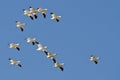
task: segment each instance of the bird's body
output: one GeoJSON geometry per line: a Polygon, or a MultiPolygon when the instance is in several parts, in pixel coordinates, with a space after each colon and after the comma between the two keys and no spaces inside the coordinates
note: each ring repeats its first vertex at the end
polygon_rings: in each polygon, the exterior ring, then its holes
{"type": "Polygon", "coordinates": [[[19,45],[20,44],[11,43],[10,45],[9,43],[9,48],[15,48],[19,51],[20,50],[19,45]]]}
{"type": "Polygon", "coordinates": [[[58,23],[59,21],[61,17],[62,16],[58,16],[54,13],[50,13],[52,17],[51,18],[52,20],[56,20],[58,23]]]}
{"type": "Polygon", "coordinates": [[[96,64],[98,64],[99,57],[96,57],[92,55],[91,54],[90,61],[92,61],[96,64]]]}
{"type": "MultiPolygon", "coordinates": [[[[56,59],[55,58],[56,54],[53,54],[48,51],[46,52],[47,56],[45,57],[52,59],[54,63],[56,63],[56,59]]],[[[45,51],[44,50],[44,52],[45,52],[45,51]]]]}
{"type": "Polygon", "coordinates": [[[46,51],[47,46],[43,47],[41,43],[40,43],[36,46],[38,46],[37,50],[40,51],[46,51]]]}
{"type": "Polygon", "coordinates": [[[24,23],[23,25],[20,21],[16,21],[16,26],[21,29],[22,32],[24,29],[24,23]]]}
{"type": "Polygon", "coordinates": [[[28,16],[29,17],[33,20],[33,15],[29,10],[23,9],[24,13],[24,15],[28,16]]]}
{"type": "Polygon", "coordinates": [[[11,65],[16,65],[20,67],[22,67],[22,64],[21,66],[20,61],[12,60],[14,59],[9,58],[9,60],[11,65]]]}
{"type": "Polygon", "coordinates": [[[65,64],[63,63],[61,63],[61,64],[57,62],[55,64],[54,62],[54,67],[62,69],[60,70],[63,71],[64,69],[63,65],[65,64]]]}
{"type": "Polygon", "coordinates": [[[47,9],[38,8],[37,11],[42,13],[43,17],[46,18],[46,13],[47,9]]]}
{"type": "Polygon", "coordinates": [[[38,43],[35,38],[27,38],[27,42],[30,43],[32,43],[34,46],[36,42],[37,45],[38,43]]]}
{"type": "Polygon", "coordinates": [[[37,10],[36,10],[32,7],[30,6],[29,9],[30,7],[30,13],[32,13],[35,18],[36,20],[38,16],[38,14],[37,10]]]}

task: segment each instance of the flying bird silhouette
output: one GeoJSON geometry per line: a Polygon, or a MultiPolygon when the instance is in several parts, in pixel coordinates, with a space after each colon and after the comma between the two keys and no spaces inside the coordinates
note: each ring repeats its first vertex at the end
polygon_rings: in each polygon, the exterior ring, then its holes
{"type": "Polygon", "coordinates": [[[61,64],[57,62],[55,64],[54,62],[54,67],[58,68],[62,71],[64,70],[64,66],[63,68],[64,64],[65,63],[61,63],[61,64]]]}
{"type": "Polygon", "coordinates": [[[91,61],[95,63],[96,64],[98,64],[99,57],[95,57],[94,55],[91,55],[90,60],[91,61]]]}
{"type": "Polygon", "coordinates": [[[25,30],[24,29],[25,24],[21,23],[20,21],[16,21],[16,25],[19,29],[20,28],[21,31],[25,30]]]}
{"type": "Polygon", "coordinates": [[[25,15],[29,17],[33,20],[33,15],[29,10],[23,9],[24,15],[25,15]]]}
{"type": "Polygon", "coordinates": [[[32,7],[30,5],[29,9],[30,7],[30,12],[32,13],[36,20],[38,18],[38,14],[37,10],[36,10],[32,7]]]}
{"type": "Polygon", "coordinates": [[[47,9],[37,8],[37,11],[42,13],[43,17],[46,18],[46,13],[47,9]]]}
{"type": "Polygon", "coordinates": [[[26,39],[28,43],[32,43],[33,45],[38,44],[40,43],[38,42],[37,42],[35,38],[28,38],[26,39]]]}
{"type": "Polygon", "coordinates": [[[57,16],[56,14],[51,12],[52,13],[50,13],[52,17],[51,18],[52,20],[56,20],[58,23],[59,21],[61,17],[62,16],[57,16]]]}
{"type": "Polygon", "coordinates": [[[9,44],[9,48],[16,48],[19,52],[20,50],[19,44],[11,43],[9,44]]]}
{"type": "Polygon", "coordinates": [[[22,64],[21,66],[20,61],[13,60],[12,58],[7,59],[9,60],[11,65],[16,65],[20,67],[22,67],[22,64]]]}

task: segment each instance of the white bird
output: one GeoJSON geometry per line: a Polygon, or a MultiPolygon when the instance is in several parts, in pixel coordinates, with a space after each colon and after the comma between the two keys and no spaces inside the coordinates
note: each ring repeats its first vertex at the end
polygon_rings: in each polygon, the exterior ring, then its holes
{"type": "Polygon", "coordinates": [[[42,47],[44,46],[40,43],[36,46],[38,46],[37,50],[40,51],[46,51],[47,46],[42,47]]]}
{"type": "Polygon", "coordinates": [[[26,39],[28,43],[32,43],[34,46],[36,42],[37,45],[39,42],[37,42],[35,38],[28,38],[26,39]]]}
{"type": "Polygon", "coordinates": [[[33,20],[33,15],[29,10],[23,9],[24,13],[24,15],[28,16],[29,17],[33,20]]]}
{"type": "Polygon", "coordinates": [[[9,60],[11,65],[16,65],[20,67],[22,67],[22,64],[21,66],[20,61],[12,60],[14,59],[9,58],[9,60]]]}
{"type": "Polygon", "coordinates": [[[22,32],[24,29],[25,24],[21,23],[20,21],[16,21],[16,26],[21,29],[22,32]]]}
{"type": "Polygon", "coordinates": [[[19,44],[11,43],[10,45],[9,43],[9,48],[15,48],[19,51],[20,51],[19,44]]]}
{"type": "Polygon", "coordinates": [[[57,62],[55,64],[54,62],[54,67],[62,69],[60,70],[63,71],[64,69],[63,65],[64,67],[64,63],[61,63],[61,64],[57,62]]]}
{"type": "Polygon", "coordinates": [[[50,15],[51,13],[52,18],[50,19],[55,20],[58,22],[59,22],[59,21],[61,17],[62,16],[57,16],[56,14],[51,12],[50,15]]]}
{"type": "Polygon", "coordinates": [[[36,19],[37,19],[38,15],[37,9],[36,11],[33,7],[30,6],[29,9],[30,7],[30,12],[32,13],[35,18],[36,19]]]}
{"type": "Polygon", "coordinates": [[[99,57],[96,57],[92,55],[91,54],[90,61],[92,61],[96,64],[98,64],[99,57]]]}
{"type": "Polygon", "coordinates": [[[45,57],[52,59],[54,63],[56,63],[56,59],[55,58],[56,54],[53,54],[48,51],[44,50],[46,51],[44,51],[47,56],[45,57]]]}
{"type": "Polygon", "coordinates": [[[46,18],[46,13],[47,9],[37,8],[37,11],[42,13],[43,17],[46,18]]]}

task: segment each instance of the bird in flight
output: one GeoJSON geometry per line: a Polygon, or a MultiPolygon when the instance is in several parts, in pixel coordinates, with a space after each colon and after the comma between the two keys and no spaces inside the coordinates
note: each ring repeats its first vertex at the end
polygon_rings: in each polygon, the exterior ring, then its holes
{"type": "Polygon", "coordinates": [[[95,57],[94,55],[91,55],[90,60],[91,61],[95,63],[96,64],[98,64],[99,57],[95,57]]]}
{"type": "Polygon", "coordinates": [[[29,10],[23,9],[24,15],[25,15],[29,17],[33,20],[33,15],[29,10]]]}
{"type": "Polygon", "coordinates": [[[9,59],[11,65],[16,65],[20,67],[22,67],[22,64],[21,66],[20,61],[12,60],[14,59],[10,58],[9,59]]]}
{"type": "Polygon", "coordinates": [[[9,44],[9,48],[16,48],[19,52],[20,50],[19,44],[11,43],[9,44]]]}
{"type": "Polygon", "coordinates": [[[38,46],[37,50],[40,51],[46,51],[47,46],[42,47],[44,46],[40,43],[38,43],[38,45],[36,46],[38,46]]]}
{"type": "Polygon", "coordinates": [[[44,52],[46,55],[46,57],[52,59],[54,63],[56,63],[56,59],[55,58],[56,54],[53,54],[48,51],[45,50],[44,52]]]}
{"type": "Polygon", "coordinates": [[[19,29],[20,28],[21,31],[25,30],[24,29],[25,24],[21,23],[20,21],[16,21],[16,25],[19,29]]]}
{"type": "Polygon", "coordinates": [[[62,16],[57,16],[56,14],[51,12],[52,13],[50,13],[52,17],[51,18],[52,20],[56,20],[58,23],[59,21],[61,17],[62,16]]]}
{"type": "Polygon", "coordinates": [[[38,11],[34,9],[34,8],[30,6],[29,9],[30,9],[30,13],[32,13],[36,20],[38,17],[38,11]]]}
{"type": "Polygon", "coordinates": [[[38,42],[37,42],[35,38],[28,38],[26,39],[28,43],[32,43],[33,45],[38,44],[40,43],[38,42]]]}
{"type": "Polygon", "coordinates": [[[64,64],[65,63],[60,63],[56,62],[55,64],[54,62],[54,67],[59,68],[62,72],[64,70],[64,66],[63,68],[64,64]]]}
{"type": "Polygon", "coordinates": [[[46,18],[46,13],[47,9],[37,8],[37,11],[42,13],[43,17],[46,18]]]}

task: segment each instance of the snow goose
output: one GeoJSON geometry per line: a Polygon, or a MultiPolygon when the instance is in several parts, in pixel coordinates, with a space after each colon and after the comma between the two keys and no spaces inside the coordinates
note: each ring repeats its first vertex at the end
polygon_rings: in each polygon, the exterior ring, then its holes
{"type": "Polygon", "coordinates": [[[91,54],[90,61],[92,61],[96,64],[98,64],[99,57],[94,57],[96,56],[92,55],[91,54]]]}
{"type": "Polygon", "coordinates": [[[33,20],[33,15],[29,10],[23,9],[24,13],[24,15],[28,16],[29,17],[33,20]]]}
{"type": "Polygon", "coordinates": [[[54,67],[62,69],[60,70],[63,71],[64,69],[63,65],[64,67],[64,63],[61,63],[61,64],[57,62],[55,64],[54,62],[54,67]]]}
{"type": "Polygon", "coordinates": [[[10,58],[9,59],[11,65],[16,65],[20,67],[22,67],[22,64],[21,66],[20,61],[12,60],[14,59],[10,58]]]}
{"type": "Polygon", "coordinates": [[[47,56],[45,57],[52,59],[54,63],[56,63],[56,59],[55,58],[56,54],[53,54],[48,51],[45,50],[44,52],[45,52],[47,56]]]}
{"type": "Polygon", "coordinates": [[[34,16],[36,20],[38,16],[37,12],[38,14],[37,10],[36,10],[32,7],[30,5],[29,9],[30,7],[30,11],[34,16]]]}
{"type": "Polygon", "coordinates": [[[46,51],[47,46],[42,47],[44,46],[40,43],[38,43],[38,45],[36,46],[38,46],[37,50],[40,51],[46,51]]]}
{"type": "Polygon", "coordinates": [[[51,13],[52,18],[50,19],[55,20],[58,22],[59,22],[59,21],[61,17],[62,16],[57,16],[56,14],[51,12],[50,15],[51,13]]]}
{"type": "Polygon", "coordinates": [[[34,46],[36,42],[37,45],[38,43],[35,38],[28,38],[26,39],[28,43],[32,43],[34,46]]]}
{"type": "Polygon", "coordinates": [[[19,29],[20,28],[21,31],[25,30],[24,29],[25,24],[21,23],[20,21],[16,21],[16,25],[19,29]]]}
{"type": "Polygon", "coordinates": [[[10,45],[9,43],[9,48],[15,48],[19,51],[20,51],[19,44],[17,44],[11,43],[10,45]]]}
{"type": "Polygon", "coordinates": [[[47,9],[37,8],[37,11],[42,13],[43,17],[46,18],[46,13],[47,9]]]}

